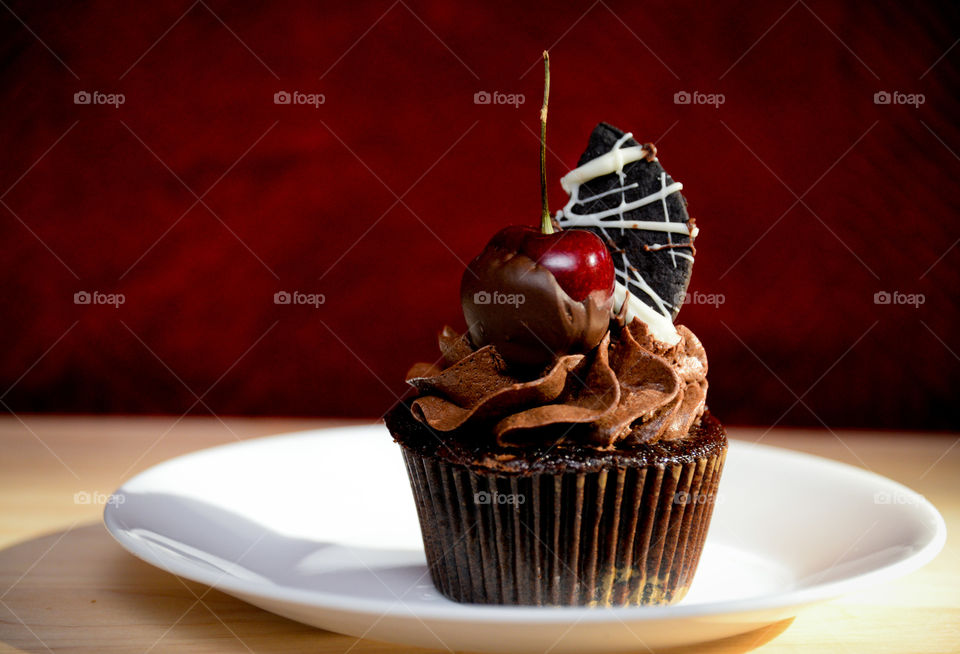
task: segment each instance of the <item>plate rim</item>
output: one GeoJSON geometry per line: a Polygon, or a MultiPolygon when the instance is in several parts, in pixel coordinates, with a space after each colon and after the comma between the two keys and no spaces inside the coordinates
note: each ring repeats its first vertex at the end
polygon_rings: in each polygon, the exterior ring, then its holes
{"type": "MultiPolygon", "coordinates": [[[[639,622],[686,619],[780,610],[828,600],[882,581],[895,579],[923,567],[938,555],[946,542],[946,524],[941,514],[926,497],[899,482],[862,468],[823,457],[776,446],[737,439],[729,439],[735,447],[758,448],[776,456],[799,457],[811,464],[824,466],[893,488],[911,498],[916,510],[924,510],[936,529],[925,545],[905,558],[885,566],[843,579],[779,593],[761,595],[732,600],[718,600],[687,605],[610,607],[549,607],[464,604],[451,601],[413,610],[402,600],[357,599],[330,592],[269,585],[209,570],[190,563],[156,554],[152,547],[130,536],[116,514],[120,507],[109,501],[104,508],[103,521],[108,532],[126,550],[138,558],[169,573],[196,581],[231,595],[290,603],[344,613],[383,617],[407,617],[411,612],[420,618],[439,622],[516,623],[548,625],[574,621],[590,623],[613,621],[639,622]],[[471,612],[464,616],[464,606],[471,612]]],[[[161,469],[222,450],[262,446],[266,443],[380,429],[389,437],[382,420],[372,423],[287,432],[242,440],[192,451],[155,464],[124,481],[113,494],[122,494],[128,485],[161,469]]]]}

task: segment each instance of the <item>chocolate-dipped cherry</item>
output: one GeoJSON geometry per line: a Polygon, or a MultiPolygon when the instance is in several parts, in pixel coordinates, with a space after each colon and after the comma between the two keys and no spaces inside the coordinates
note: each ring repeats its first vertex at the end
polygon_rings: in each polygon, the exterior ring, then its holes
{"type": "Polygon", "coordinates": [[[599,343],[607,332],[613,303],[614,269],[607,248],[597,236],[582,230],[570,230],[546,234],[529,227],[512,226],[498,232],[480,254],[468,267],[461,282],[461,302],[472,341],[477,347],[492,344],[508,363],[541,368],[563,354],[589,351],[599,343]]]}
{"type": "Polygon", "coordinates": [[[560,355],[589,351],[599,343],[607,332],[613,303],[614,267],[607,247],[599,237],[584,230],[555,231],[547,203],[545,163],[545,137],[550,60],[544,52],[546,80],[543,106],[541,110],[541,147],[540,160],[542,209],[540,230],[525,226],[511,226],[499,231],[467,268],[461,281],[461,300],[471,339],[476,347],[493,344],[506,361],[517,366],[544,367],[560,355]]]}

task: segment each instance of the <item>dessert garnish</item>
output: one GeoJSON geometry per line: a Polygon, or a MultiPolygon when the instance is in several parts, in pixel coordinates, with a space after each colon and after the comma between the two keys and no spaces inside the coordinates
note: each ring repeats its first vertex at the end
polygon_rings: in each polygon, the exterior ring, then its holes
{"type": "Polygon", "coordinates": [[[653,337],[669,345],[676,344],[681,339],[672,322],[682,305],[690,278],[695,254],[694,241],[699,230],[686,211],[686,201],[680,193],[683,186],[668,175],[658,161],[656,147],[649,143],[641,145],[630,134],[601,122],[594,130],[576,168],[561,179],[561,185],[570,195],[568,204],[556,214],[557,223],[564,227],[591,231],[601,237],[611,250],[616,270],[614,311],[620,311],[626,300],[626,322],[638,318],[646,323],[653,337]]]}
{"type": "Polygon", "coordinates": [[[540,170],[542,210],[539,229],[517,225],[507,227],[497,233],[467,268],[461,281],[461,301],[472,343],[478,347],[493,345],[500,356],[513,365],[541,369],[564,354],[588,352],[601,342],[608,329],[614,290],[614,265],[607,247],[597,234],[577,229],[561,230],[552,223],[547,201],[545,147],[549,83],[549,55],[544,51],[545,81],[544,97],[540,115],[541,131],[540,170]]]}

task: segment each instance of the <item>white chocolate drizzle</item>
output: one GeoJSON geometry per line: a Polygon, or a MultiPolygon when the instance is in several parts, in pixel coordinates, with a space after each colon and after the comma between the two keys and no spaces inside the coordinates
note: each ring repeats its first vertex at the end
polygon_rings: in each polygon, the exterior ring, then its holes
{"type": "MultiPolygon", "coordinates": [[[[677,181],[667,185],[665,172],[660,174],[661,188],[654,193],[630,202],[626,202],[626,191],[637,188],[638,184],[625,185],[623,167],[627,164],[647,158],[651,153],[643,146],[621,147],[623,143],[632,138],[632,133],[627,133],[615,142],[611,150],[567,173],[561,180],[561,185],[569,195],[569,201],[555,216],[561,226],[598,228],[610,243],[606,229],[635,229],[667,233],[668,243],[648,246],[648,250],[655,251],[669,248],[671,260],[675,268],[677,256],[693,262],[693,253],[678,252],[672,238],[673,233],[690,236],[691,243],[700,230],[694,226],[692,230],[687,222],[670,222],[666,198],[682,189],[683,185],[677,181]],[[594,179],[614,173],[620,178],[620,186],[585,198],[579,198],[581,185],[594,179]],[[620,204],[616,208],[585,214],[574,213],[572,208],[617,193],[621,194],[620,204]],[[656,202],[662,203],[664,222],[628,220],[624,217],[628,212],[656,202]]],[[[611,253],[622,258],[622,266],[617,268],[614,295],[614,310],[618,312],[627,301],[626,319],[628,323],[635,318],[642,320],[655,338],[670,345],[676,344],[681,339],[672,321],[672,305],[657,294],[628,259],[625,252],[611,253]],[[654,304],[655,308],[645,303],[628,290],[628,283],[638,287],[654,304]]]]}

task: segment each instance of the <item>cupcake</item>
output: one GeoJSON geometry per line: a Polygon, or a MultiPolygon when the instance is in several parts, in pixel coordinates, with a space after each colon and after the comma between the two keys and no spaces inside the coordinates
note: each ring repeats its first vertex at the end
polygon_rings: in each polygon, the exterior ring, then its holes
{"type": "Polygon", "coordinates": [[[540,228],[513,226],[500,231],[463,272],[461,302],[468,329],[462,334],[447,326],[439,333],[440,360],[413,365],[406,379],[415,392],[386,413],[386,425],[402,451],[418,513],[431,579],[442,594],[454,601],[487,604],[616,606],[667,604],[680,600],[690,587],[707,533],[727,447],[724,428],[706,409],[707,357],[696,335],[673,322],[685,296],[692,266],[697,228],[688,216],[680,185],[662,170],[653,145],[636,143],[629,134],[600,123],[577,167],[560,180],[571,199],[554,217],[547,212],[545,198],[540,228]]]}

